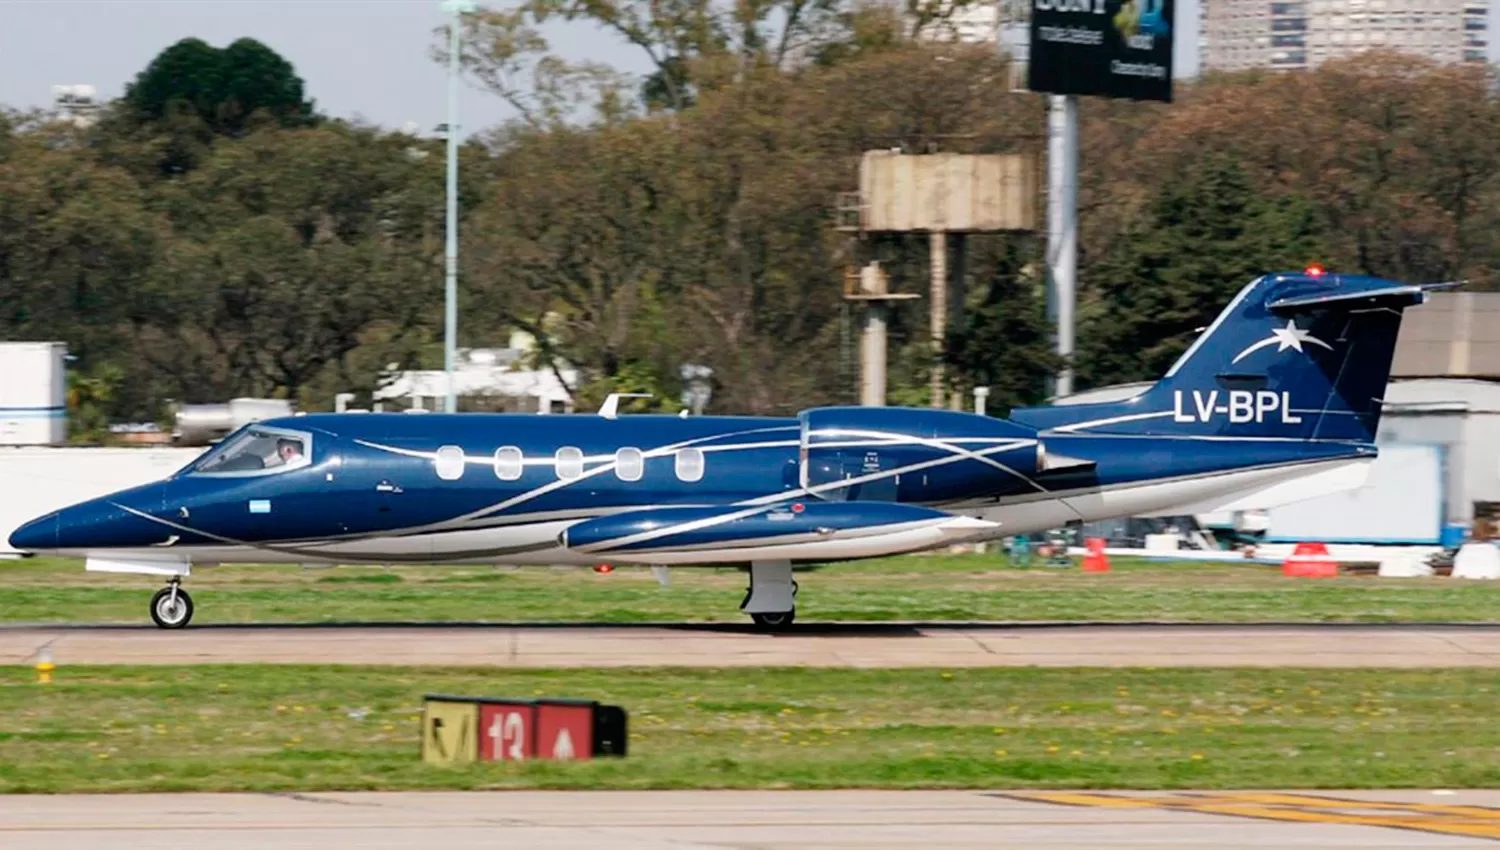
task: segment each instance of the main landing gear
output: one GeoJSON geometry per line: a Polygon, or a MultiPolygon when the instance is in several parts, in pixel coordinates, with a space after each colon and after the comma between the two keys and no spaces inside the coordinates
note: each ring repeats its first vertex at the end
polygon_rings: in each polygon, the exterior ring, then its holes
{"type": "Polygon", "coordinates": [[[775,631],[787,628],[794,620],[797,585],[792,576],[791,561],[752,562],[749,572],[749,585],[745,598],[740,607],[749,614],[756,625],[765,631],[775,631]]]}
{"type": "Polygon", "coordinates": [[[165,629],[177,629],[185,627],[191,620],[193,613],[193,603],[189,594],[180,587],[180,578],[175,576],[169,580],[169,586],[160,590],[152,597],[150,608],[151,617],[158,627],[165,629]]]}

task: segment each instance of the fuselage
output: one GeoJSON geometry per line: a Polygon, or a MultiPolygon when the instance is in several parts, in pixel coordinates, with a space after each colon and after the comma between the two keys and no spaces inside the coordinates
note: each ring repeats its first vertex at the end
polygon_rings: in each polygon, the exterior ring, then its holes
{"type": "MultiPolygon", "coordinates": [[[[918,505],[996,525],[898,539],[906,550],[967,539],[1036,532],[1072,521],[1166,512],[1309,474],[1309,465],[1334,467],[1373,459],[1373,447],[1351,443],[1099,435],[1030,430],[1000,419],[941,411],[853,409],[796,418],[461,414],[319,414],[266,421],[237,434],[170,478],[43,517],[17,533],[29,548],[86,556],[178,560],[199,564],[256,562],[590,563],[613,558],[567,546],[561,535],[584,521],[612,515],[642,516],[647,530],[667,522],[648,510],[697,506],[743,512],[829,502],[918,505]],[[294,443],[291,462],[275,457],[276,446],[294,443]]],[[[790,548],[815,560],[883,552],[874,543],[865,547],[790,548]]],[[[695,548],[663,554],[641,553],[636,562],[695,563],[695,548]]]]}

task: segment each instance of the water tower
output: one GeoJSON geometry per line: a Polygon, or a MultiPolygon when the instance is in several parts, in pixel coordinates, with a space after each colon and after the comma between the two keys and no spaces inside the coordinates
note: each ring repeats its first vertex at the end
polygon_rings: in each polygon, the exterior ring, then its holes
{"type": "MultiPolygon", "coordinates": [[[[965,241],[970,234],[1035,231],[1039,196],[1037,156],[1025,153],[971,155],[951,153],[910,154],[884,150],[864,152],[860,162],[858,192],[840,194],[838,229],[863,236],[890,233],[922,233],[928,235],[930,250],[930,331],[935,360],[930,383],[932,407],[945,407],[945,377],[941,357],[945,347],[950,276],[961,281],[965,241]],[[955,262],[950,264],[950,242],[955,262]]],[[[858,264],[846,274],[845,299],[866,304],[861,346],[861,405],[882,406],[886,402],[885,332],[890,301],[920,297],[914,293],[891,293],[883,270],[876,263],[858,264]]]]}

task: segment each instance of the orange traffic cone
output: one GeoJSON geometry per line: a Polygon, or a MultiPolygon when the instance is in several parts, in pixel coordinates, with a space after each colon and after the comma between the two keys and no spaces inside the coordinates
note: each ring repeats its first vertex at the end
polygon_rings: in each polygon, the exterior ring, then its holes
{"type": "Polygon", "coordinates": [[[1338,563],[1329,553],[1325,544],[1318,542],[1304,542],[1298,544],[1283,564],[1284,575],[1295,577],[1335,577],[1338,573],[1338,563]]]}
{"type": "Polygon", "coordinates": [[[1087,554],[1083,558],[1082,569],[1086,572],[1104,573],[1111,571],[1108,559],[1104,551],[1106,541],[1102,538],[1093,537],[1086,539],[1087,554]]]}

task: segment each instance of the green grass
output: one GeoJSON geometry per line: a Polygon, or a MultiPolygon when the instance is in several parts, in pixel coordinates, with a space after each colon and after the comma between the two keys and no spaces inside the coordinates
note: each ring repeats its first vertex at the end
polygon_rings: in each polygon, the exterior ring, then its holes
{"type": "Polygon", "coordinates": [[[0,792],[550,788],[1109,787],[1153,788],[1492,787],[1500,783],[1500,727],[1493,722],[1497,675],[1479,670],[1154,670],[1147,669],[809,670],[804,669],[523,671],[238,666],[230,667],[63,667],[52,685],[38,685],[29,669],[0,669],[0,792]],[[627,758],[568,764],[429,766],[418,761],[420,697],[429,691],[464,695],[591,697],[630,711],[630,754],[627,758]]]}
{"type": "MultiPolygon", "coordinates": [[[[989,620],[1397,622],[1401,621],[1500,621],[1500,584],[1436,578],[1400,579],[1369,577],[1293,579],[1282,576],[1278,567],[1235,563],[1174,564],[1116,559],[1112,574],[1086,574],[1076,569],[1014,568],[1000,555],[926,555],[833,565],[799,574],[799,621],[989,620]]],[[[603,576],[586,569],[437,567],[348,567],[316,569],[288,566],[199,569],[187,582],[197,604],[195,623],[407,621],[739,622],[746,575],[733,569],[674,568],[669,588],[660,587],[645,568],[622,568],[603,576]]],[[[0,623],[147,623],[146,602],[160,582],[148,577],[85,573],[78,562],[36,559],[0,562],[0,623]]]]}

